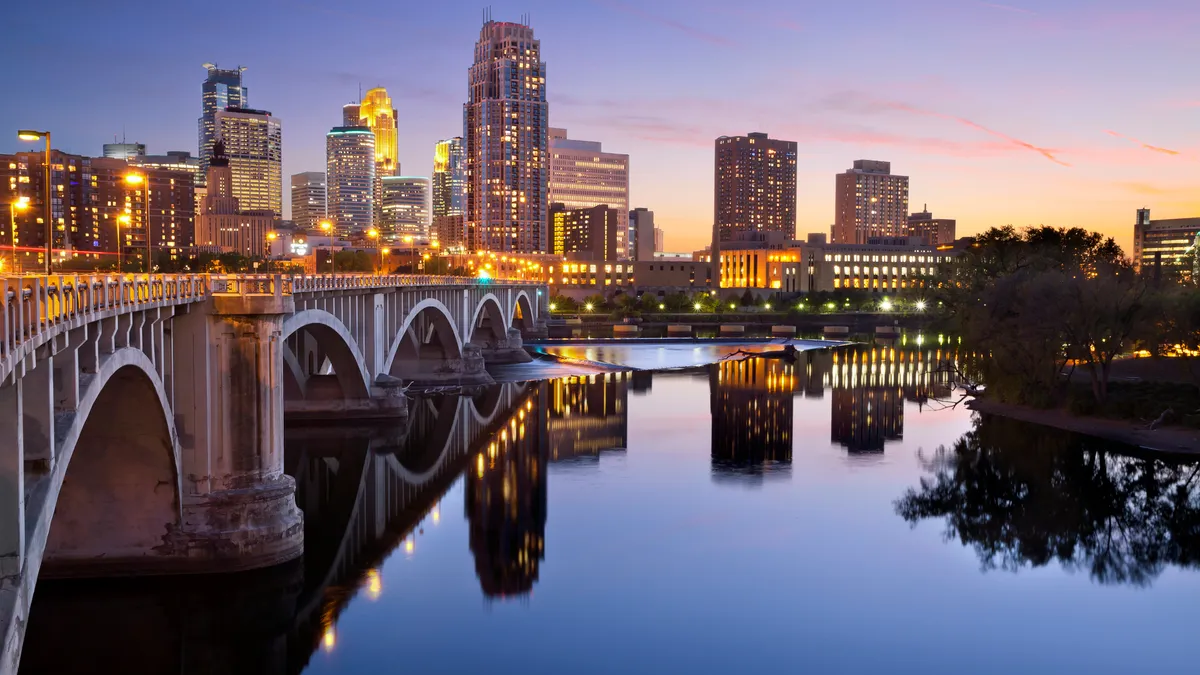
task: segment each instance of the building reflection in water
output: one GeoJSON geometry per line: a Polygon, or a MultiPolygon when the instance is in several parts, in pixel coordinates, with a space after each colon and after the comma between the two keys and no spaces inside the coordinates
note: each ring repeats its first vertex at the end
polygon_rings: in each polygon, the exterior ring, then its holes
{"type": "Polygon", "coordinates": [[[627,404],[632,373],[622,372],[563,378],[542,384],[541,389],[547,391],[549,400],[547,430],[550,446],[550,461],[554,462],[579,458],[596,458],[602,451],[626,449],[627,440],[627,404]]]}
{"type": "Polygon", "coordinates": [[[710,367],[711,453],[713,477],[717,480],[743,480],[747,475],[760,480],[766,476],[790,476],[793,439],[793,399],[798,383],[794,364],[778,359],[750,358],[743,360],[723,361],[710,367]]]}

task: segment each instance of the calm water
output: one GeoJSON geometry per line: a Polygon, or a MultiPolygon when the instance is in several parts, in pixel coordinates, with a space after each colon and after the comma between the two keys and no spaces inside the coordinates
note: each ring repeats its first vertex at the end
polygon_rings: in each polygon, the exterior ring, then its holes
{"type": "Polygon", "coordinates": [[[306,559],[291,566],[238,577],[42,585],[37,592],[22,672],[199,672],[312,673],[1068,673],[1197,672],[1194,644],[1200,611],[1200,505],[1196,466],[1136,457],[1076,437],[948,409],[931,399],[951,394],[931,371],[939,354],[848,349],[806,353],[795,366],[766,358],[683,371],[606,373],[496,388],[472,399],[443,397],[416,402],[408,429],[292,430],[287,440],[288,472],[296,476],[306,517],[306,559]]]}

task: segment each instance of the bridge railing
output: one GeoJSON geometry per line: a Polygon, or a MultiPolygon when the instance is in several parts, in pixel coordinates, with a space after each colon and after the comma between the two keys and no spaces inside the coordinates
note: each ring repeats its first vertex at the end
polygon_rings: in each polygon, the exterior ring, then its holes
{"type": "Polygon", "coordinates": [[[77,319],[83,320],[110,311],[124,312],[156,306],[192,303],[207,297],[207,278],[202,275],[153,275],[68,275],[0,277],[0,362],[8,360],[30,341],[40,342],[52,331],[77,319]]]}

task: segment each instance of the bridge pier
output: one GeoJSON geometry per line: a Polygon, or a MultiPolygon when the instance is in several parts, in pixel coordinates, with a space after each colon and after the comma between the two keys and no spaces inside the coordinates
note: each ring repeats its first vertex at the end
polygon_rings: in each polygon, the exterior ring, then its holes
{"type": "Polygon", "coordinates": [[[283,357],[281,333],[284,316],[294,312],[294,300],[276,290],[275,294],[213,295],[206,312],[196,311],[175,318],[177,329],[191,340],[176,339],[176,422],[182,442],[182,528],[174,542],[177,553],[187,558],[194,572],[241,570],[267,566],[300,557],[303,549],[302,516],[295,503],[295,480],[283,473],[283,357]]]}
{"type": "Polygon", "coordinates": [[[500,340],[481,349],[484,361],[489,365],[502,365],[532,362],[532,357],[523,349],[523,339],[521,331],[516,328],[508,328],[504,340],[500,340]]]}

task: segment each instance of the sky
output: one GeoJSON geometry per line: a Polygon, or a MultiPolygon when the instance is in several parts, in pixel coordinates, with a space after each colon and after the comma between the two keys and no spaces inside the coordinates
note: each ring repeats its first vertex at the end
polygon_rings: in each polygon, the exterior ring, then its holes
{"type": "MultiPolygon", "coordinates": [[[[711,232],[714,138],[758,131],[799,143],[797,234],[828,232],[834,213],[834,177],[860,158],[891,161],[893,173],[911,176],[911,207],[957,219],[960,237],[997,225],[1081,226],[1113,236],[1128,253],[1136,208],[1149,207],[1154,218],[1200,216],[1200,4],[1194,0],[855,0],[490,0],[493,19],[515,21],[529,14],[546,63],[551,125],[631,156],[631,205],[653,209],[670,251],[692,251],[706,244],[711,232]]],[[[398,111],[400,160],[405,175],[430,175],[435,141],[461,134],[467,75],[485,4],[459,1],[180,0],[103,3],[64,0],[50,22],[35,12],[10,12],[6,22],[0,127],[14,130],[0,153],[29,148],[14,137],[17,127],[50,128],[58,149],[100,156],[102,144],[118,138],[145,143],[150,154],[196,149],[203,63],[243,67],[251,107],[269,110],[283,122],[284,175],[324,169],[324,134],[341,120],[341,105],[357,99],[360,87],[386,86],[398,111]]]]}

